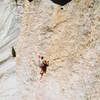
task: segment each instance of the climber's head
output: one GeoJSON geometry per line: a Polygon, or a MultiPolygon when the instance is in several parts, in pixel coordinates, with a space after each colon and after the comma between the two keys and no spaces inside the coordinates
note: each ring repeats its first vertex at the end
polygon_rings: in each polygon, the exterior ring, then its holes
{"type": "Polygon", "coordinates": [[[43,56],[41,56],[41,59],[43,59],[43,56]]]}

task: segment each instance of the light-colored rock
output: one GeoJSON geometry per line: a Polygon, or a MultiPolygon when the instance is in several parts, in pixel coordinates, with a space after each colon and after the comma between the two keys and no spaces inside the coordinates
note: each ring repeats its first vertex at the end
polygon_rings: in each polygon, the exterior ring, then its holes
{"type": "Polygon", "coordinates": [[[15,46],[19,32],[19,17],[16,15],[18,15],[17,10],[15,4],[16,3],[12,0],[0,0],[0,100],[18,100],[18,97],[16,93],[18,88],[17,86],[16,75],[16,67],[15,69],[16,64],[15,60],[12,58],[11,51],[11,47],[14,46],[15,46]]]}
{"type": "Polygon", "coordinates": [[[34,2],[34,0],[31,4],[26,0],[25,5],[24,12],[22,20],[22,27],[21,33],[17,46],[17,75],[19,87],[20,100],[99,100],[100,98],[100,1],[98,0],[80,0],[80,2],[76,0],[73,0],[62,8],[51,1],[49,0],[41,0],[38,2],[34,2]],[[40,81],[40,70],[38,66],[37,67],[38,61],[38,55],[43,55],[45,58],[49,60],[50,64],[48,68],[47,74],[40,81]]]}

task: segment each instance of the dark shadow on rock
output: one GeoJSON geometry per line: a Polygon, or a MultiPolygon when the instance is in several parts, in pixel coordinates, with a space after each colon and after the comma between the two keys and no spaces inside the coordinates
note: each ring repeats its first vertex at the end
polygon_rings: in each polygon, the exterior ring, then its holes
{"type": "Polygon", "coordinates": [[[50,0],[57,4],[63,6],[73,0],[50,0]]]}
{"type": "Polygon", "coordinates": [[[32,2],[34,0],[29,0],[27,1],[32,2]]]}
{"type": "Polygon", "coordinates": [[[16,52],[13,46],[12,49],[12,56],[15,57],[16,57],[16,52]]]}

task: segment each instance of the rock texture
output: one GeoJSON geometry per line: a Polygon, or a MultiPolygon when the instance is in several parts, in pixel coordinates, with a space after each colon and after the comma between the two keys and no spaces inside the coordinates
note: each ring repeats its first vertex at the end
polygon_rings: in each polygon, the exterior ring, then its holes
{"type": "Polygon", "coordinates": [[[26,0],[25,0],[25,4],[23,16],[22,21],[21,32],[17,46],[17,60],[16,58],[17,64],[17,74],[18,84],[19,90],[20,100],[99,100],[100,98],[100,0],[73,0],[66,5],[64,6],[60,6],[55,4],[50,0],[34,0],[34,1],[30,3],[26,0]],[[47,74],[40,80],[40,73],[39,75],[40,70],[38,66],[38,55],[42,55],[47,59],[49,60],[50,64],[48,68],[47,74]]]}
{"type": "Polygon", "coordinates": [[[15,4],[15,2],[11,0],[0,0],[0,100],[19,100],[15,97],[17,97],[16,92],[17,92],[17,88],[16,84],[17,86],[16,75],[16,71],[15,73],[16,69],[15,67],[16,63],[15,61],[12,57],[11,52],[11,47],[14,46],[15,46],[19,32],[19,19],[17,11],[15,4]]]}

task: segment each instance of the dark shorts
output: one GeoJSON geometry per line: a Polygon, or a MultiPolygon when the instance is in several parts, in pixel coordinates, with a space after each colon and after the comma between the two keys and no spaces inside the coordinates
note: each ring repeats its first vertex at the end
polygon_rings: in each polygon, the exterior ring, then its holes
{"type": "Polygon", "coordinates": [[[42,69],[44,73],[46,73],[47,67],[45,66],[41,66],[41,70],[42,69]]]}

